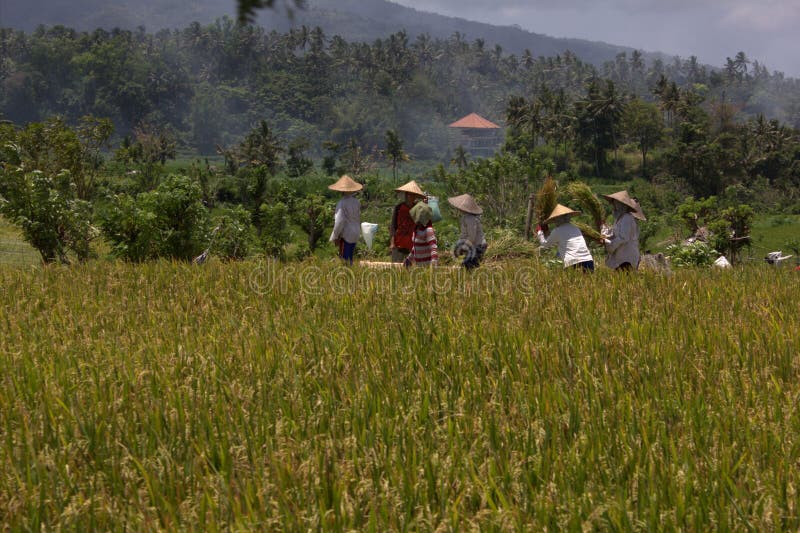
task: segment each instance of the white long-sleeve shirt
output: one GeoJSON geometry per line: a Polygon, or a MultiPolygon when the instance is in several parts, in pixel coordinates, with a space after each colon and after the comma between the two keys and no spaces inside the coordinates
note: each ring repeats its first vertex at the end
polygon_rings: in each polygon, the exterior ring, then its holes
{"type": "Polygon", "coordinates": [[[537,233],[538,238],[542,247],[547,248],[554,246],[558,246],[558,251],[559,257],[563,259],[564,267],[569,267],[582,262],[593,261],[593,258],[587,246],[582,233],[576,226],[568,223],[557,226],[553,230],[546,239],[541,231],[537,233]]]}
{"type": "Polygon", "coordinates": [[[612,230],[612,236],[606,246],[608,254],[606,261],[606,265],[610,268],[616,268],[625,263],[630,263],[634,269],[638,268],[640,258],[639,243],[639,232],[638,225],[631,214],[628,212],[623,214],[620,218],[616,220],[612,230]]]}
{"type": "Polygon", "coordinates": [[[341,238],[345,241],[352,244],[357,242],[360,234],[360,203],[354,196],[344,196],[337,204],[335,209],[334,226],[330,239],[331,243],[341,238]]]}

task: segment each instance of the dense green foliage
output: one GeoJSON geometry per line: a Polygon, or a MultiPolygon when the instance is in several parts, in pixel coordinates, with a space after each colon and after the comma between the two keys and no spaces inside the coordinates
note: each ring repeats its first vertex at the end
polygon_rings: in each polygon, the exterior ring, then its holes
{"type": "MultiPolygon", "coordinates": [[[[566,115],[581,125],[581,138],[608,145],[611,141],[601,123],[609,117],[577,115],[566,110],[587,94],[585,80],[601,77],[615,84],[597,83],[589,99],[636,94],[651,101],[653,90],[664,93],[668,123],[681,105],[669,99],[688,88],[701,95],[709,108],[722,107],[746,116],[766,115],[796,126],[800,125],[800,90],[797,80],[783,78],[742,55],[731,68],[710,72],[694,59],[667,64],[657,59],[646,65],[642,54],[624,55],[598,69],[567,52],[557,57],[505,54],[501,47],[488,48],[483,40],[467,41],[458,33],[447,39],[433,39],[424,35],[411,41],[403,31],[368,44],[327,35],[319,28],[299,28],[286,33],[270,32],[222,19],[211,25],[192,24],[188,28],[151,34],[118,30],[83,33],[61,27],[41,28],[30,34],[7,29],[0,33],[6,57],[0,75],[0,112],[19,124],[61,114],[71,121],[87,114],[112,118],[119,134],[128,135],[141,123],[167,125],[181,133],[182,142],[204,153],[212,153],[216,146],[235,143],[263,119],[285,138],[307,137],[316,151],[328,139],[343,143],[354,137],[364,146],[382,145],[386,129],[395,130],[406,143],[407,150],[418,158],[442,157],[446,147],[447,123],[474,110],[498,121],[504,114],[505,102],[513,95],[542,98],[552,91],[566,115]]],[[[598,165],[604,164],[602,152],[594,152],[598,165]]],[[[602,110],[617,115],[621,107],[602,110]]]]}
{"type": "Polygon", "coordinates": [[[797,332],[797,273],[763,267],[720,272],[682,270],[669,277],[655,275],[621,276],[605,271],[588,277],[527,263],[478,271],[474,277],[440,269],[432,280],[420,272],[372,271],[321,263],[281,266],[257,263],[190,265],[161,262],[133,266],[116,261],[64,269],[1,269],[0,374],[0,515],[11,530],[177,530],[581,530],[797,530],[800,526],[795,489],[800,483],[797,332]]]}
{"type": "Polygon", "coordinates": [[[187,260],[194,258],[203,248],[208,239],[209,212],[202,202],[202,190],[197,182],[186,176],[168,176],[155,190],[140,193],[134,197],[124,194],[114,196],[101,218],[104,234],[112,244],[114,254],[129,260],[138,261],[160,257],[187,260]]]}
{"type": "Polygon", "coordinates": [[[18,133],[9,124],[0,125],[0,213],[16,224],[22,231],[27,241],[39,252],[44,263],[57,261],[68,262],[67,252],[74,253],[81,261],[91,256],[90,242],[95,234],[91,226],[92,204],[83,198],[92,191],[96,157],[90,140],[81,141],[75,131],[67,128],[57,119],[44,124],[32,124],[18,133]]]}

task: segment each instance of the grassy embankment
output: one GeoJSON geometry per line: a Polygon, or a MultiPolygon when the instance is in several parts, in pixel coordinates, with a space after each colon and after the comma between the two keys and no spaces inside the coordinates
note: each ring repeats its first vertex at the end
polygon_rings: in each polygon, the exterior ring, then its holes
{"type": "Polygon", "coordinates": [[[798,530],[797,488],[800,483],[800,323],[797,274],[786,269],[683,270],[668,278],[650,274],[619,276],[603,270],[592,276],[522,265],[484,267],[473,276],[440,268],[434,280],[419,272],[349,270],[330,262],[295,264],[275,270],[254,262],[224,265],[213,261],[207,265],[102,263],[32,270],[0,267],[0,376],[0,515],[9,529],[196,529],[357,530],[576,529],[798,530]]]}

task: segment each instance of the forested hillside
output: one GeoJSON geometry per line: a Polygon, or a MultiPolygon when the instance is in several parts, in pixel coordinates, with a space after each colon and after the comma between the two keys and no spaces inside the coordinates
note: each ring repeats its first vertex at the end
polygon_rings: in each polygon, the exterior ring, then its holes
{"type": "MultiPolygon", "coordinates": [[[[349,41],[370,42],[379,38],[385,38],[399,30],[405,31],[412,39],[421,34],[445,39],[457,31],[470,40],[482,39],[492,48],[496,43],[510,52],[521,53],[526,49],[532,50],[535,55],[549,56],[571,51],[584,61],[598,65],[623,51],[630,53],[632,49],[616,45],[577,39],[556,38],[530,32],[514,27],[502,27],[419,11],[384,0],[312,0],[305,2],[305,9],[294,9],[294,3],[278,4],[278,8],[259,12],[256,22],[267,30],[287,31],[294,26],[322,27],[326,34],[347,36],[349,41]],[[288,16],[286,6],[292,8],[292,17],[288,16]]],[[[110,30],[114,28],[133,30],[142,27],[153,32],[163,29],[183,28],[192,22],[208,24],[225,15],[235,16],[236,6],[234,0],[204,0],[186,1],[144,0],[134,3],[121,0],[76,0],[69,2],[54,2],[50,0],[8,0],[3,7],[0,26],[31,31],[41,24],[49,26],[58,25],[89,31],[99,28],[110,30]]]]}
{"type": "Polygon", "coordinates": [[[563,93],[568,105],[585,96],[587,80],[603,77],[613,82],[620,97],[634,93],[650,101],[661,78],[694,92],[709,110],[724,104],[739,118],[761,114],[797,126],[800,122],[800,83],[769,73],[762,65],[750,64],[742,53],[723,70],[711,72],[694,60],[646,63],[641,53],[621,54],[598,70],[569,52],[552,57],[507,54],[499,47],[487,47],[483,40],[467,41],[460,33],[441,40],[424,35],[411,40],[403,31],[367,44],[325,34],[322,29],[303,26],[285,33],[268,32],[256,27],[240,27],[227,18],[208,25],[193,24],[183,29],[150,34],[143,31],[79,32],[64,28],[41,29],[29,34],[7,29],[0,33],[5,54],[0,73],[0,111],[14,122],[23,123],[58,114],[72,120],[87,114],[112,118],[119,135],[129,134],[139,123],[159,123],[177,131],[187,146],[211,154],[217,145],[236,141],[259,120],[267,120],[287,137],[305,136],[315,144],[330,139],[340,142],[355,137],[365,144],[377,144],[386,129],[397,129],[420,157],[441,157],[445,143],[445,124],[473,110],[501,122],[511,95],[534,96],[544,89],[563,93]]]}

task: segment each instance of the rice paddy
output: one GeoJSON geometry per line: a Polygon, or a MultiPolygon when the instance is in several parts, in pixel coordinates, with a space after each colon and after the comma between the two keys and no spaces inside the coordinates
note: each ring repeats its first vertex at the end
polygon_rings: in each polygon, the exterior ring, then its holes
{"type": "Polygon", "coordinates": [[[0,266],[0,514],[5,529],[16,530],[402,530],[798,530],[800,467],[800,340],[798,272],[754,266],[729,271],[681,270],[668,278],[648,273],[621,276],[602,270],[591,277],[527,262],[487,265],[474,273],[351,269],[327,261],[284,265],[251,261],[197,266],[160,262],[138,265],[105,262],[30,270],[0,266]]]}

